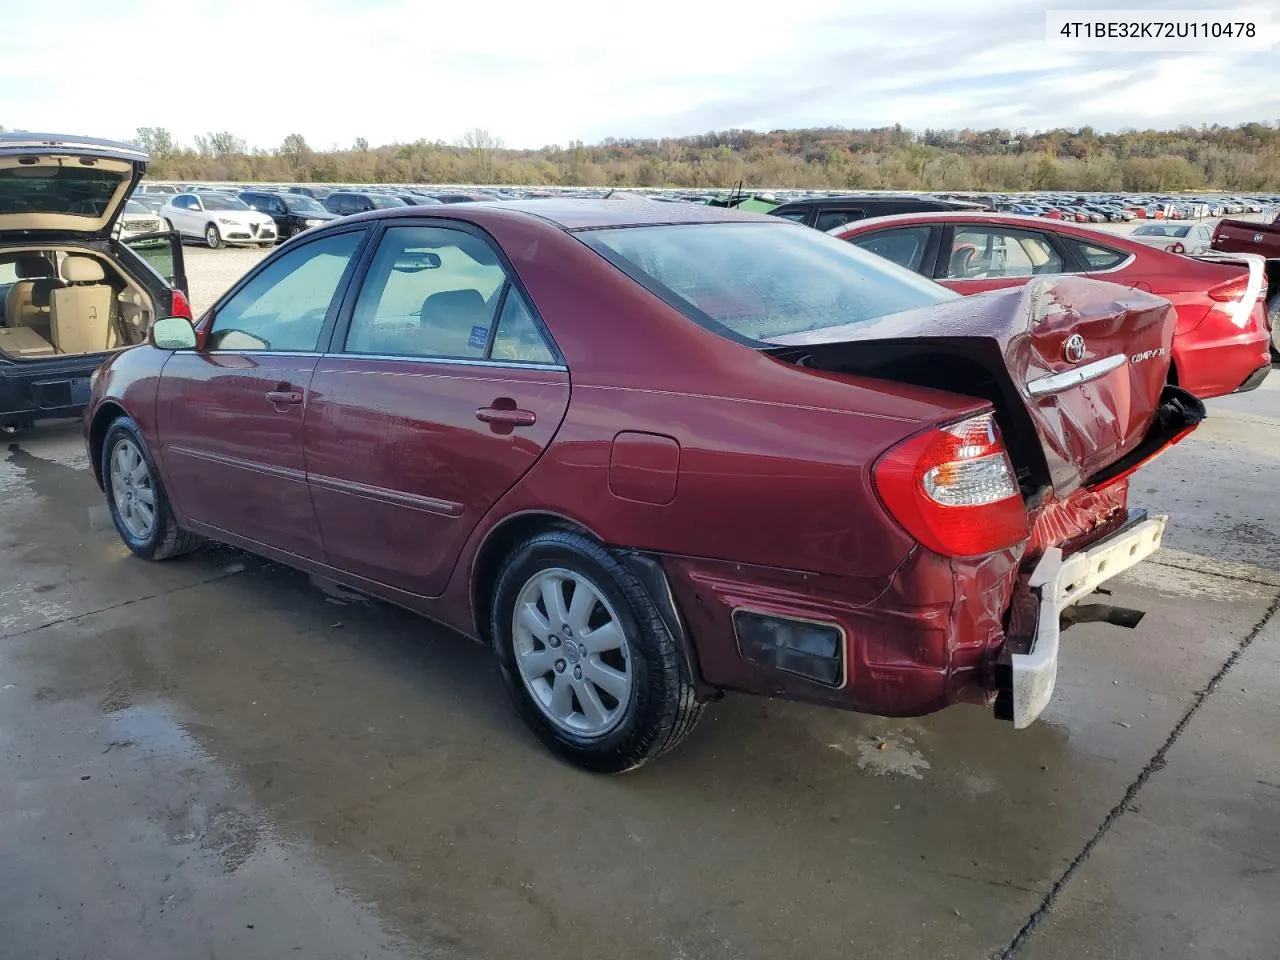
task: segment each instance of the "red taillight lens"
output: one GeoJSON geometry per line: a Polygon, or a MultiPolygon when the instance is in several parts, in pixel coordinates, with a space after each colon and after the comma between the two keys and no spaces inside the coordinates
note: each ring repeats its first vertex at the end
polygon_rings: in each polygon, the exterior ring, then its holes
{"type": "Polygon", "coordinates": [[[174,289],[172,292],[172,298],[171,315],[177,317],[182,317],[192,321],[193,316],[190,303],[185,294],[180,290],[174,289]]]}
{"type": "Polygon", "coordinates": [[[883,454],[873,469],[874,484],[883,503],[895,519],[925,547],[945,556],[965,557],[983,555],[1013,546],[1029,537],[1028,520],[1016,477],[992,415],[984,414],[947,427],[931,429],[909,439],[883,454]]]}
{"type": "Polygon", "coordinates": [[[1247,291],[1249,278],[1247,273],[1242,276],[1214,286],[1207,291],[1208,296],[1217,302],[1228,302],[1240,300],[1247,291]]]}

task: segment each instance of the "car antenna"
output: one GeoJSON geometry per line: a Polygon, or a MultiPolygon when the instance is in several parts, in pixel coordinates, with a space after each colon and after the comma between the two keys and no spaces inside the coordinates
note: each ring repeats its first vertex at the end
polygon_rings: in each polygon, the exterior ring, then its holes
{"type": "Polygon", "coordinates": [[[609,199],[616,190],[612,187],[605,195],[603,199],[609,199]]]}

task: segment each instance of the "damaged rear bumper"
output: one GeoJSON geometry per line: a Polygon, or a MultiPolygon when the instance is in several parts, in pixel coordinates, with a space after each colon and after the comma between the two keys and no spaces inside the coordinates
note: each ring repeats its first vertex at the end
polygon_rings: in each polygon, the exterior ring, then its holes
{"type": "Polygon", "coordinates": [[[1128,524],[1110,536],[1064,559],[1060,548],[1046,550],[1025,585],[1034,613],[1031,629],[1020,637],[1011,637],[996,667],[997,695],[995,710],[998,718],[1012,721],[1015,728],[1024,729],[1037,719],[1052,699],[1057,673],[1060,639],[1060,619],[1064,610],[1095,590],[1098,586],[1155,553],[1160,546],[1168,517],[1146,518],[1144,513],[1136,513],[1128,524]]]}

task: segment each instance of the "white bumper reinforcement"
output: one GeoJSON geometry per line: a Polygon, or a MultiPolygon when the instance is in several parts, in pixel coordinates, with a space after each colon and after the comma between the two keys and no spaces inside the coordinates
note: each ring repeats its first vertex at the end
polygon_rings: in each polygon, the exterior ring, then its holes
{"type": "Polygon", "coordinates": [[[1104,582],[1158,551],[1168,517],[1160,516],[1141,521],[1064,560],[1060,549],[1055,547],[1046,551],[1031,575],[1028,586],[1038,597],[1038,626],[1028,654],[1012,654],[1012,720],[1015,728],[1022,729],[1034,722],[1047,706],[1053,693],[1057,672],[1060,635],[1060,612],[1086,596],[1104,582]]]}

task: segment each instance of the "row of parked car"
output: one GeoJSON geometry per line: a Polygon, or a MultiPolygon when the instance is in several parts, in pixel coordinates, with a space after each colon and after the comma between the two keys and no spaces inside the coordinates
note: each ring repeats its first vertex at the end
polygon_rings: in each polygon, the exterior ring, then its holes
{"type": "Polygon", "coordinates": [[[270,246],[337,217],[379,209],[499,199],[497,195],[479,191],[427,191],[416,189],[338,189],[315,186],[296,186],[288,189],[260,185],[244,189],[203,187],[179,190],[169,185],[154,185],[138,189],[128,202],[120,227],[126,235],[173,229],[185,239],[200,240],[212,248],[240,245],[270,246]]]}

